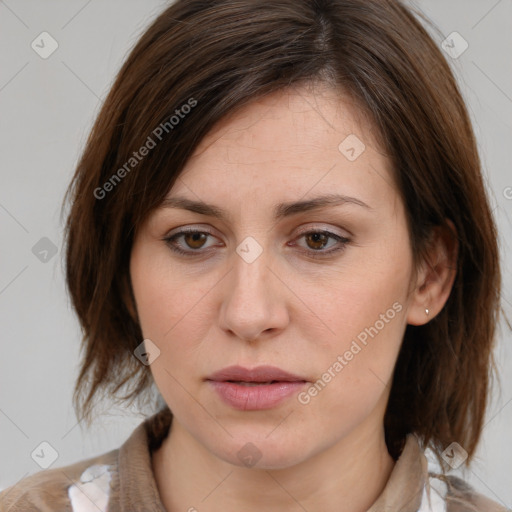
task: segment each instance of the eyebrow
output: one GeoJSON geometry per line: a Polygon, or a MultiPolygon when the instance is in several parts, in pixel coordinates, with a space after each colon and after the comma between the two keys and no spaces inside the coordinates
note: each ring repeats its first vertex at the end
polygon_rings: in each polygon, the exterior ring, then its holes
{"type": "MultiPolygon", "coordinates": [[[[332,206],[350,205],[350,204],[359,206],[372,211],[374,209],[361,200],[350,196],[335,194],[329,194],[320,196],[307,200],[294,202],[280,203],[274,206],[273,211],[275,221],[301,213],[321,209],[332,206]]],[[[178,208],[187,210],[204,215],[214,217],[224,221],[228,220],[230,216],[226,211],[219,207],[214,205],[178,196],[173,197],[167,197],[160,206],[160,208],[178,208]]]]}

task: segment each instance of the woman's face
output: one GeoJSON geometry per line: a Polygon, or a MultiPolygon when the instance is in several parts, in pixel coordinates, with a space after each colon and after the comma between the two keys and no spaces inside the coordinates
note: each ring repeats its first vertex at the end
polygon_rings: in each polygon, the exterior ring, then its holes
{"type": "Polygon", "coordinates": [[[155,211],[137,234],[131,258],[131,279],[143,334],[161,351],[150,367],[158,388],[174,414],[174,424],[209,453],[234,464],[279,469],[297,464],[339,443],[380,436],[392,374],[408,318],[413,267],[403,203],[394,184],[389,163],[380,152],[367,127],[356,120],[354,106],[331,89],[302,89],[281,91],[249,105],[232,118],[221,123],[202,142],[168,195],[169,203],[155,211]],[[184,202],[177,208],[177,199],[212,205],[219,216],[205,207],[200,211],[189,210],[184,202]],[[249,373],[260,366],[273,366],[274,370],[249,373]],[[346,196],[329,204],[318,198],[346,196]],[[232,366],[242,367],[241,372],[229,371],[232,366]],[[278,369],[291,375],[272,373],[278,369]]]}

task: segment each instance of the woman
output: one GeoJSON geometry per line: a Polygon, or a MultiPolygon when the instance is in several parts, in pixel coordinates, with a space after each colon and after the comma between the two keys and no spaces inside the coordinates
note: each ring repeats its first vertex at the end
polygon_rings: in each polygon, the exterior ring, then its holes
{"type": "Polygon", "coordinates": [[[102,393],[127,400],[163,400],[159,411],[142,423],[120,448],[84,461],[32,475],[0,495],[3,510],[105,510],[216,511],[221,510],[396,511],[505,511],[504,507],[479,494],[447,471],[471,461],[482,431],[499,306],[500,273],[496,231],[482,179],[474,134],[456,82],[441,52],[409,10],[396,0],[282,0],[270,3],[251,0],[179,0],[162,13],[140,39],[121,70],[95,124],[68,192],[71,204],[67,225],[67,283],[84,332],[84,356],[74,395],[78,413],[90,425],[94,401],[102,393]],[[423,452],[428,446],[437,454],[441,468],[434,474],[423,452]]]}

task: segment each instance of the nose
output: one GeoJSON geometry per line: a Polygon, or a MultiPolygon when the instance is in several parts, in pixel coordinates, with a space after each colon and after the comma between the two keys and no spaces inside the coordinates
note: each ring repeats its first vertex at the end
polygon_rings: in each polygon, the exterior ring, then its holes
{"type": "Polygon", "coordinates": [[[220,312],[220,328],[247,342],[275,336],[285,328],[289,321],[287,305],[286,287],[278,276],[276,271],[269,266],[270,262],[264,251],[256,260],[249,263],[237,254],[234,255],[234,266],[226,277],[222,292],[222,302],[220,312]]]}

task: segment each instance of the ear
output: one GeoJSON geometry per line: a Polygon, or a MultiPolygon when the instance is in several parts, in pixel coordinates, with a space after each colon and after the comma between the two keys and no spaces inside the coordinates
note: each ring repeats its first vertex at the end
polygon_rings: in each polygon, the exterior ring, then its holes
{"type": "Polygon", "coordinates": [[[446,218],[444,225],[434,227],[426,256],[419,269],[412,291],[412,295],[407,314],[407,322],[412,325],[421,325],[425,324],[437,315],[443,308],[451,292],[457,269],[457,260],[459,247],[456,230],[452,221],[446,218]]]}

